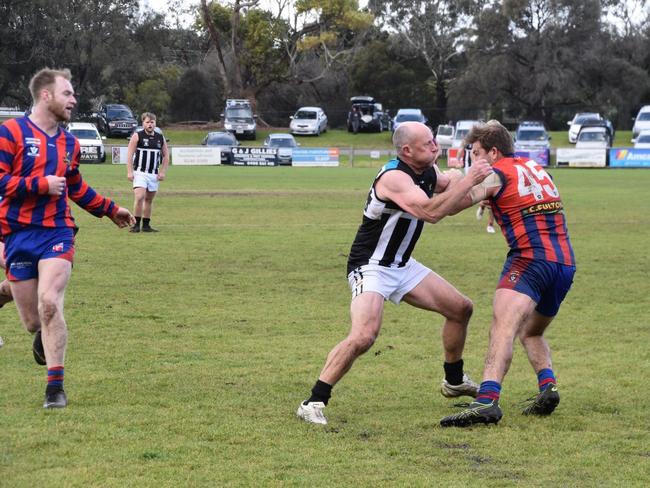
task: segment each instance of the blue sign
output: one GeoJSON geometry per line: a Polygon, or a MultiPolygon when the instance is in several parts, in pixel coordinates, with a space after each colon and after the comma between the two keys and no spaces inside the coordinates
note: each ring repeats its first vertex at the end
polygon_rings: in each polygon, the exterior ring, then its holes
{"type": "Polygon", "coordinates": [[[617,148],[610,149],[609,167],[646,167],[650,168],[650,149],[617,148]]]}
{"type": "Polygon", "coordinates": [[[548,166],[550,157],[550,150],[546,149],[540,150],[515,150],[515,156],[526,158],[533,160],[541,166],[548,166]]]}
{"type": "Polygon", "coordinates": [[[292,153],[292,166],[339,166],[339,148],[293,148],[292,153]]]}

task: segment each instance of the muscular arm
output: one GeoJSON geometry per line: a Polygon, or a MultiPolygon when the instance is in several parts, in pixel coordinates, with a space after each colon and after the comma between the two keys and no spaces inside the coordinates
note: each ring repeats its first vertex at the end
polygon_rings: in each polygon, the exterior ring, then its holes
{"type": "Polygon", "coordinates": [[[461,199],[458,202],[450,212],[453,215],[480,202],[496,195],[502,187],[502,182],[496,173],[492,173],[487,178],[477,185],[473,186],[471,190],[461,199]]]}
{"type": "Polygon", "coordinates": [[[168,169],[169,163],[169,154],[168,147],[166,142],[164,142],[162,148],[162,160],[161,167],[159,171],[159,180],[163,180],[165,178],[167,169],[168,169]]]}
{"type": "Polygon", "coordinates": [[[133,160],[135,152],[137,146],[138,138],[137,132],[134,132],[132,135],[127,148],[127,175],[130,180],[134,179],[133,178],[133,160]]]}
{"type": "Polygon", "coordinates": [[[412,215],[427,222],[436,223],[446,216],[450,215],[474,186],[484,180],[491,171],[490,166],[486,163],[473,166],[468,174],[451,186],[448,181],[443,181],[440,186],[445,188],[443,192],[430,198],[415,184],[409,176],[400,171],[389,171],[378,180],[375,188],[379,198],[391,200],[412,215]]]}

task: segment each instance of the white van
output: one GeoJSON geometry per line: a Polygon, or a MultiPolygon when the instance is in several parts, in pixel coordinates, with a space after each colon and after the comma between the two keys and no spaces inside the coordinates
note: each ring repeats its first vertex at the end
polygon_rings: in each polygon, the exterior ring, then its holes
{"type": "Polygon", "coordinates": [[[452,148],[458,148],[462,147],[463,141],[473,126],[481,122],[477,120],[461,120],[456,122],[454,137],[452,141],[452,148]]]}
{"type": "Polygon", "coordinates": [[[650,105],[644,105],[639,111],[636,117],[633,128],[632,133],[632,142],[634,143],[640,132],[646,130],[650,130],[650,105]]]}

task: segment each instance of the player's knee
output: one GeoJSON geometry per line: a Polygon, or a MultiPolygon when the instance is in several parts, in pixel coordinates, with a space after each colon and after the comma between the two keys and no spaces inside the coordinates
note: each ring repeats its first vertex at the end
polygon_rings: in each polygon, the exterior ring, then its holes
{"type": "Polygon", "coordinates": [[[368,351],[372,346],[377,338],[377,334],[371,333],[364,333],[353,336],[352,335],[349,339],[357,355],[360,355],[368,351]]]}
{"type": "Polygon", "coordinates": [[[471,317],[473,313],[473,302],[467,297],[463,296],[459,304],[454,311],[452,316],[448,318],[456,322],[463,324],[468,324],[471,317]]]}
{"type": "Polygon", "coordinates": [[[27,331],[31,333],[34,333],[41,329],[41,323],[38,317],[24,317],[23,320],[24,326],[27,331]]]}
{"type": "Polygon", "coordinates": [[[43,323],[48,324],[60,311],[60,307],[58,298],[54,294],[46,293],[40,297],[39,302],[39,315],[40,319],[43,323]]]}

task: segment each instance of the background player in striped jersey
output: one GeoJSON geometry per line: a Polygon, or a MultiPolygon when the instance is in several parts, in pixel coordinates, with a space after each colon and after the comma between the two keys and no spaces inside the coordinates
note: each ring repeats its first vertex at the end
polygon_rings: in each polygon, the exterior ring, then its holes
{"type": "Polygon", "coordinates": [[[560,399],[552,366],[550,349],[543,334],[559,310],[560,305],[571,287],[575,270],[574,254],[569,240],[563,208],[558,189],[546,171],[534,161],[514,156],[513,140],[508,130],[496,120],[473,127],[466,139],[472,146],[472,157],[475,164],[486,161],[493,166],[494,173],[472,191],[473,199],[468,197],[462,200],[458,210],[471,206],[473,201],[488,199],[492,210],[510,249],[493,299],[493,314],[483,378],[477,397],[465,411],[441,419],[441,425],[462,427],[478,423],[496,423],[503,417],[499,402],[502,382],[512,362],[514,340],[518,336],[527,353],[529,361],[537,374],[539,392],[524,410],[524,414],[547,415],[553,412],[560,399]]]}
{"type": "Polygon", "coordinates": [[[134,198],[134,213],[136,221],[130,232],[140,232],[140,224],[142,220],[142,232],[158,232],[150,224],[153,201],[159,186],[159,182],[165,179],[166,173],[169,163],[169,157],[168,148],[164,136],[156,130],[156,115],[146,111],[141,117],[143,124],[143,129],[134,133],[129,141],[127,156],[127,178],[133,182],[134,198]]]}
{"type": "Polygon", "coordinates": [[[351,314],[352,325],[348,336],[330,352],[309,399],[300,404],[296,415],[309,423],[327,424],[323,411],[329,400],[332,388],[349,370],[356,359],[371,347],[379,333],[382,321],[384,301],[389,300],[397,304],[403,300],[413,306],[438,313],[445,317],[442,333],[445,361],[444,365],[445,377],[441,386],[441,393],[448,398],[466,395],[475,396],[478,386],[464,373],[462,357],[468,325],[473,309],[473,303],[440,276],[410,257],[425,222],[435,223],[448,215],[475,185],[482,181],[492,171],[486,162],[477,162],[463,178],[462,174],[452,186],[450,176],[441,173],[435,163],[440,149],[427,125],[416,122],[408,122],[400,125],[392,137],[398,158],[383,166],[372,184],[364,212],[363,220],[351,249],[348,261],[348,279],[352,291],[351,314]]]}
{"type": "Polygon", "coordinates": [[[135,221],[130,212],[97,193],[83,180],[79,171],[80,155],[79,141],[70,133],[59,127],[59,122],[69,121],[76,101],[68,70],[43,69],[34,75],[29,86],[34,103],[30,116],[7,121],[0,128],[0,214],[0,229],[5,244],[6,272],[21,320],[29,332],[41,331],[45,357],[48,369],[48,382],[45,395],[44,408],[61,408],[67,406],[67,398],[63,388],[65,354],[67,343],[67,328],[63,314],[63,306],[65,290],[71,274],[74,251],[74,235],[77,229],[70,210],[68,197],[80,206],[97,217],[108,216],[118,227],[127,227],[135,221]]]}

